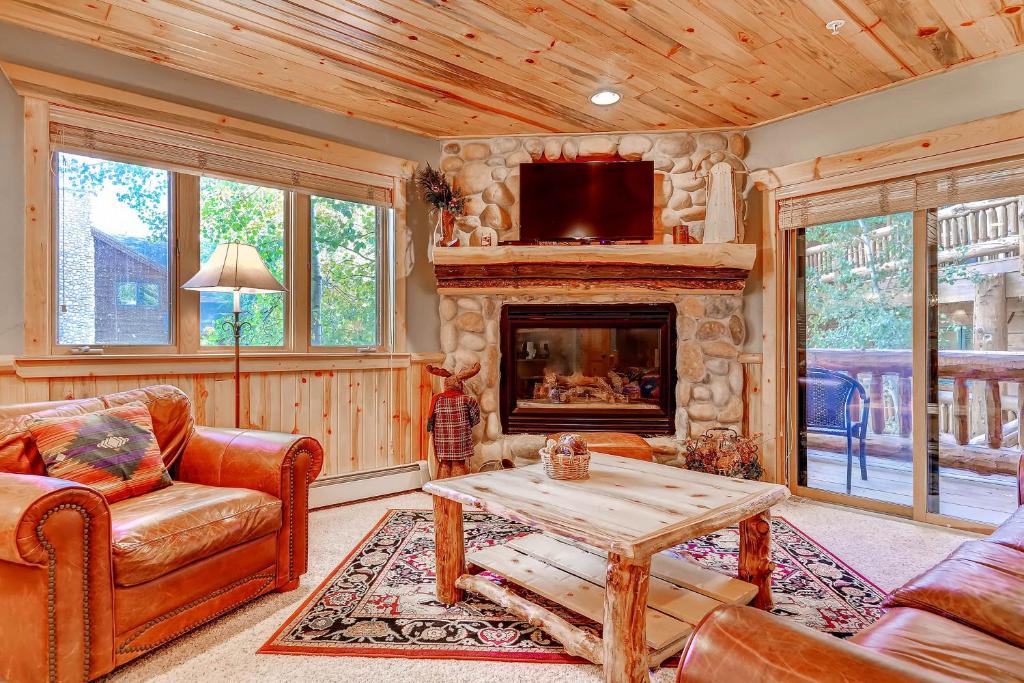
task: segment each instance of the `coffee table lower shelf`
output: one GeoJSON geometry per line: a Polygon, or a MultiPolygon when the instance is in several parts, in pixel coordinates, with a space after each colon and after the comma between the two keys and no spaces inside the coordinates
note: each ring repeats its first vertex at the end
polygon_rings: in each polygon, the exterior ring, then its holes
{"type": "MultiPolygon", "coordinates": [[[[479,550],[467,556],[467,564],[500,576],[506,580],[602,625],[605,620],[605,581],[608,559],[601,551],[578,543],[559,540],[543,534],[532,534],[503,545],[479,550]]],[[[710,611],[723,604],[746,604],[756,596],[757,586],[705,569],[687,560],[664,554],[653,557],[645,620],[649,667],[653,668],[681,650],[696,624],[710,611]]],[[[575,626],[553,612],[481,576],[466,574],[457,579],[456,586],[481,595],[544,631],[561,643],[568,653],[601,665],[604,657],[602,639],[590,632],[575,626]]]]}

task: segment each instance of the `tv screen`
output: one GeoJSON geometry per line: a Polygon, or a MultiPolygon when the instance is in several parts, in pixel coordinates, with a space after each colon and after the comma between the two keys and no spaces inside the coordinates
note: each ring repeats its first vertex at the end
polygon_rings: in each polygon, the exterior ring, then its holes
{"type": "Polygon", "coordinates": [[[520,240],[524,242],[570,240],[648,240],[653,238],[653,161],[623,161],[619,162],[546,163],[525,163],[520,166],[520,240]]]}

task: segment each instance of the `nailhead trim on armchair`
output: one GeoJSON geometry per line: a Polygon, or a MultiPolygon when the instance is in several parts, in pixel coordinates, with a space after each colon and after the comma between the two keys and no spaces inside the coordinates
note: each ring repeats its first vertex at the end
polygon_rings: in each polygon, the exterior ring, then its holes
{"type": "Polygon", "coordinates": [[[91,649],[89,585],[90,533],[91,517],[84,507],[73,503],[62,503],[47,512],[42,516],[35,529],[37,538],[48,555],[47,573],[47,581],[48,681],[57,681],[56,650],[56,551],[43,532],[44,523],[54,514],[68,509],[77,511],[84,518],[83,531],[83,613],[84,623],[83,646],[83,681],[88,681],[90,671],[91,649]]]}
{"type": "MultiPolygon", "coordinates": [[[[294,580],[295,576],[294,567],[294,533],[295,511],[295,460],[304,453],[310,460],[311,467],[307,468],[308,473],[312,471],[313,455],[309,450],[300,450],[291,454],[286,465],[289,471],[289,554],[288,581],[294,580]]],[[[304,528],[305,546],[308,564],[309,540],[309,525],[308,518],[304,528]]],[[[311,484],[314,478],[306,475],[306,484],[311,484]]]]}
{"type": "Polygon", "coordinates": [[[185,628],[154,643],[142,646],[129,646],[132,642],[139,638],[150,628],[194,607],[217,597],[249,582],[259,579],[265,579],[264,583],[257,589],[257,596],[273,583],[275,577],[273,573],[269,574],[258,572],[241,579],[148,621],[136,630],[116,651],[120,654],[127,654],[147,651],[167,643],[185,633],[211,621],[231,611],[240,605],[252,600],[253,596],[249,595],[236,602],[229,605],[197,622],[188,624],[185,628]]]}

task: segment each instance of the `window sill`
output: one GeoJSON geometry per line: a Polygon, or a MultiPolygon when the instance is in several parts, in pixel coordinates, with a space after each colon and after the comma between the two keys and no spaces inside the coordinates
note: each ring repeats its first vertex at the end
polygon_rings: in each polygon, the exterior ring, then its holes
{"type": "MultiPolygon", "coordinates": [[[[232,374],[234,369],[234,353],[204,352],[199,354],[130,354],[74,355],[11,358],[9,366],[17,376],[26,379],[70,377],[104,377],[146,375],[232,374]]],[[[241,373],[389,369],[409,368],[417,354],[403,353],[319,353],[256,352],[241,354],[241,373]]],[[[425,354],[423,358],[435,363],[434,354],[425,354]]]]}

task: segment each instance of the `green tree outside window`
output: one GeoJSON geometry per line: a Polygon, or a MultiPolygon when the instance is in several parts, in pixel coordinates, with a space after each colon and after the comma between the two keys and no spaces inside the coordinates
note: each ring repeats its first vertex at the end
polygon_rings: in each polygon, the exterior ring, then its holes
{"type": "Polygon", "coordinates": [[[375,206],[330,198],[313,196],[311,200],[312,259],[311,266],[311,344],[319,346],[376,346],[379,342],[378,310],[379,296],[378,267],[378,210],[375,206]]]}
{"type": "MultiPolygon", "coordinates": [[[[284,191],[276,189],[204,176],[200,182],[200,258],[203,263],[210,257],[218,244],[232,241],[253,245],[277,279],[285,283],[284,191]]],[[[242,333],[242,344],[249,346],[280,346],[284,344],[284,294],[242,294],[241,301],[243,319],[253,325],[242,333]]],[[[207,346],[233,344],[232,332],[222,323],[231,318],[232,294],[203,292],[200,298],[200,343],[207,346]]]]}

